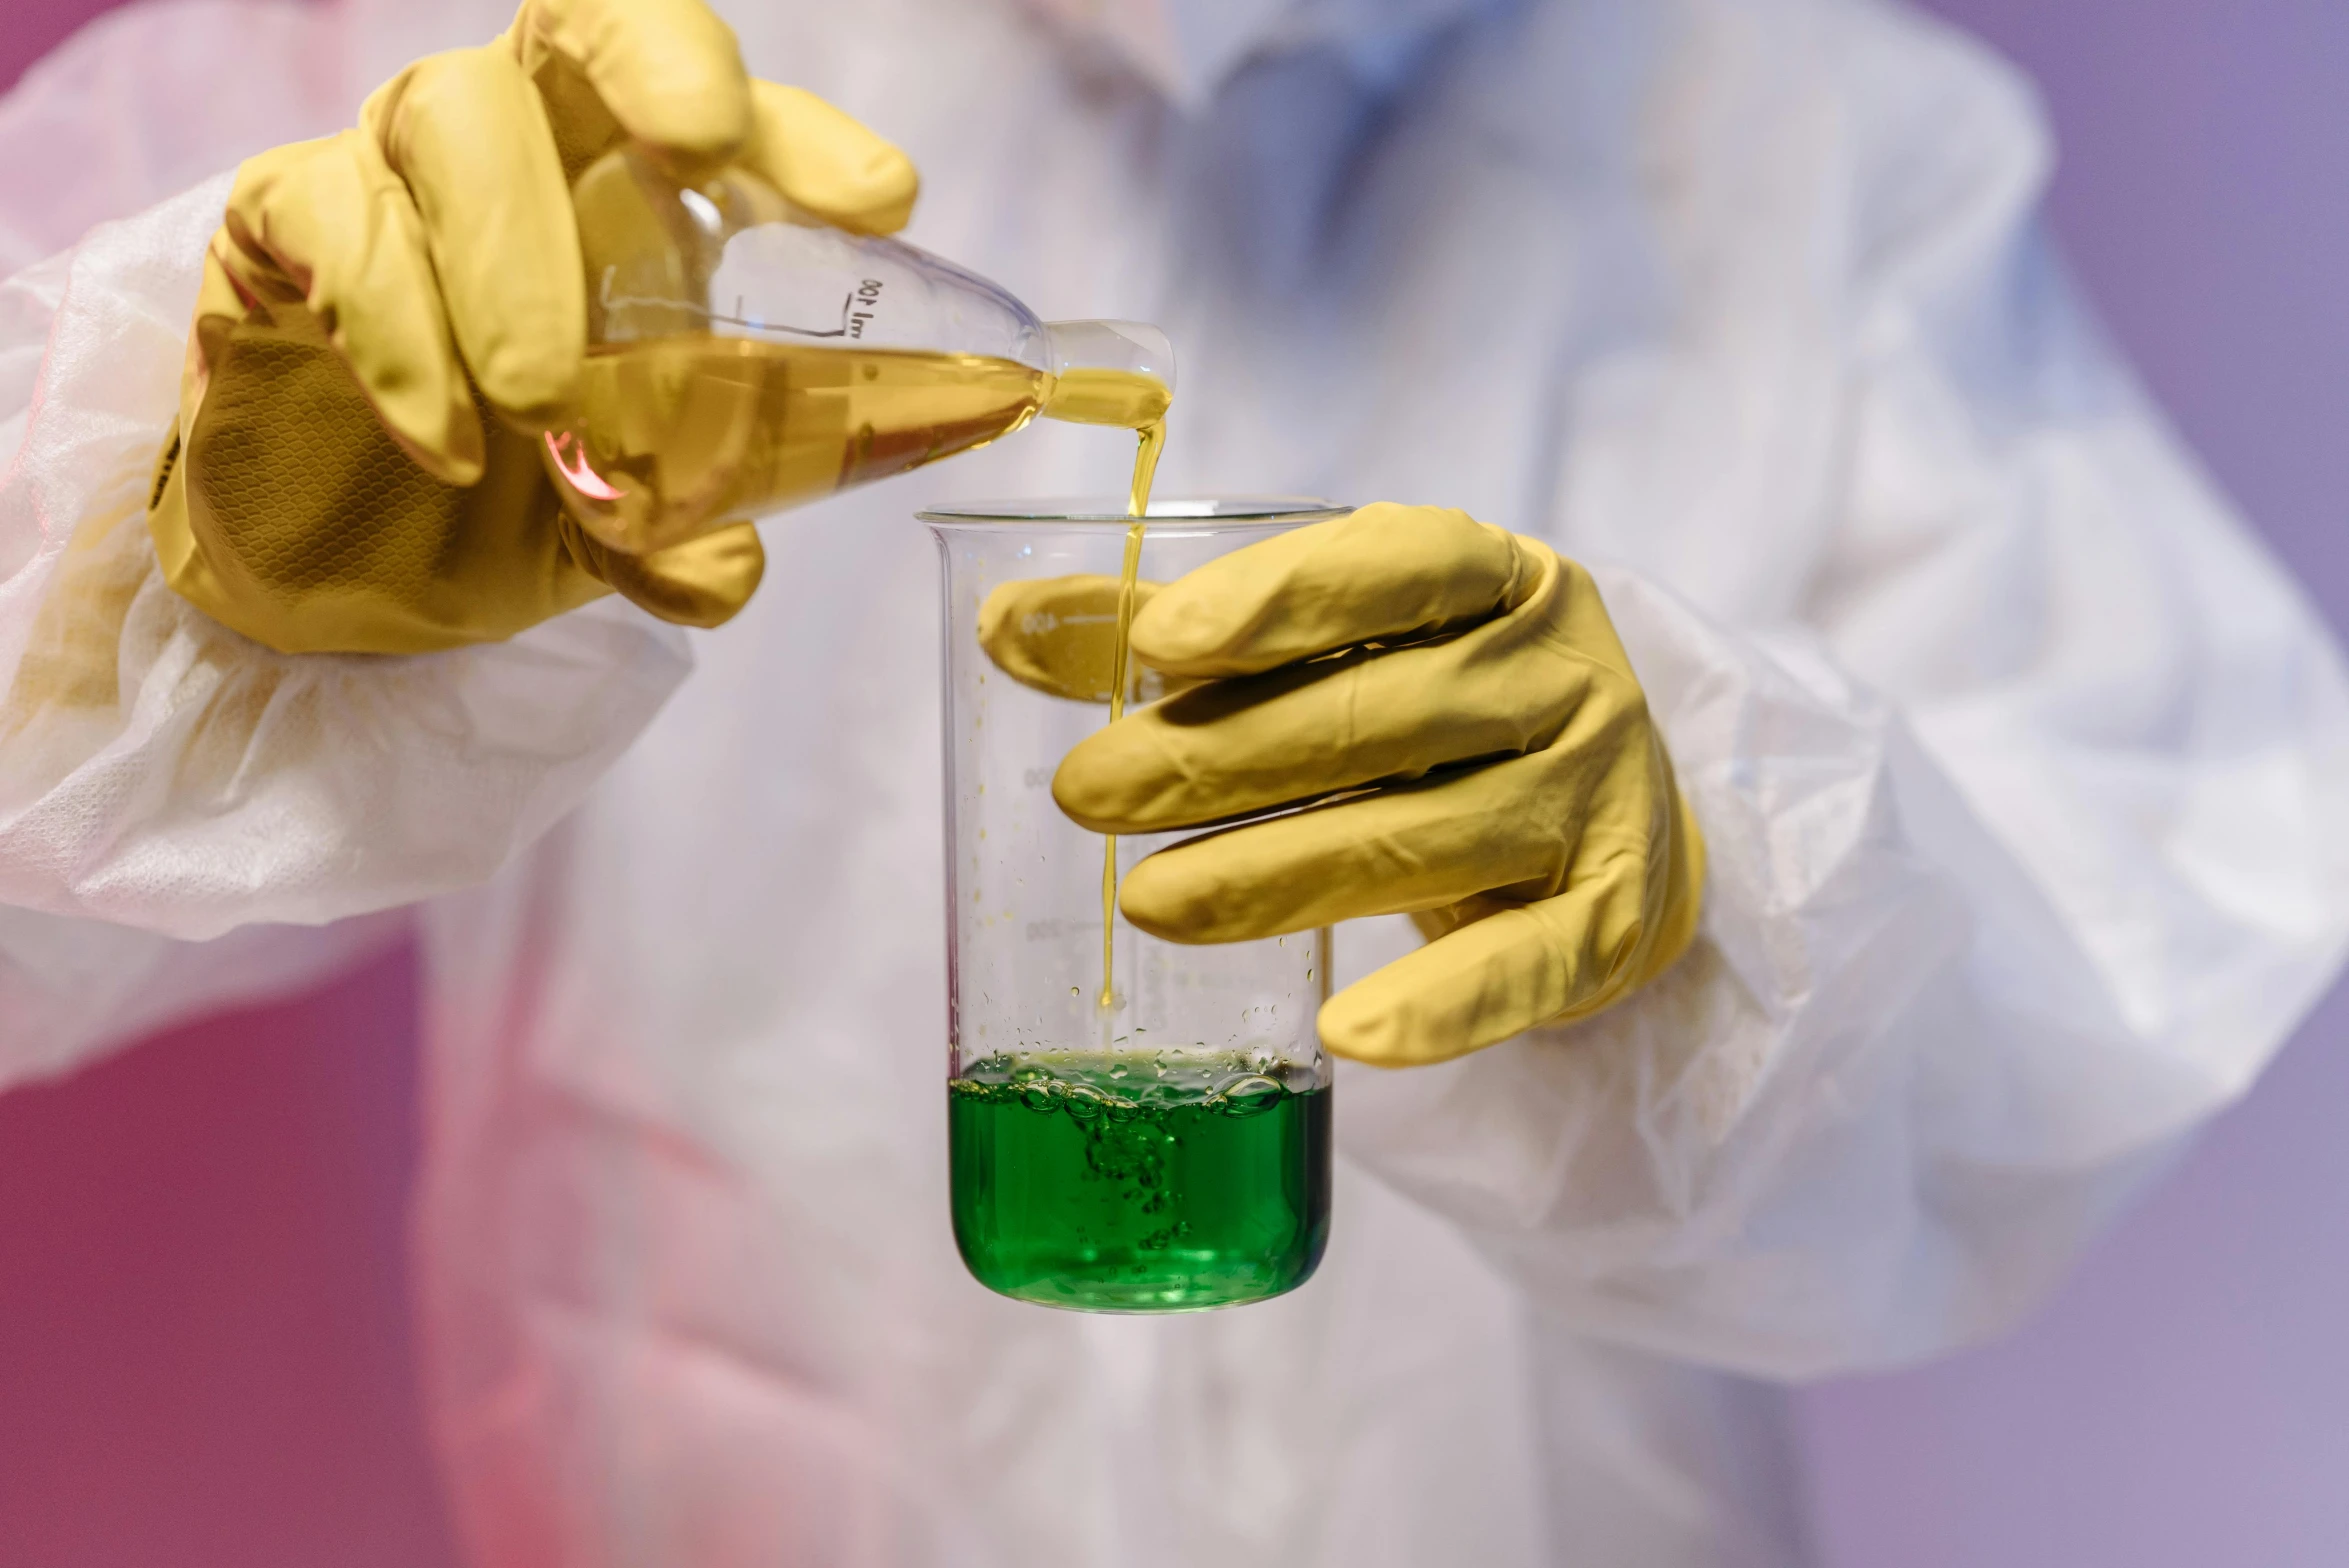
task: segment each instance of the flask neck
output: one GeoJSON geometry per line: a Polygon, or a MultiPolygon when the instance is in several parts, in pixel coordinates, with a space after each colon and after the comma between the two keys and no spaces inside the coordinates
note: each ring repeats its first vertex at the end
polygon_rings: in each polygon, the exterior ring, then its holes
{"type": "Polygon", "coordinates": [[[1124,321],[1087,320],[1049,323],[1044,329],[1049,386],[1041,411],[1044,416],[1061,421],[1139,429],[1163,418],[1172,400],[1175,378],[1173,354],[1165,335],[1149,324],[1124,321]]]}

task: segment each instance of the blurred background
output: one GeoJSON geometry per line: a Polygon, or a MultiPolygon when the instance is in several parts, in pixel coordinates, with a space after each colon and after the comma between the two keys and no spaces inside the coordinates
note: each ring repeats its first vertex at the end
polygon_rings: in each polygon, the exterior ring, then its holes
{"type": "MultiPolygon", "coordinates": [[[[411,1383],[401,1236],[415,1135],[413,958],[399,953],[299,1004],[227,1018],[151,1042],[63,1083],[0,1096],[0,1533],[7,1568],[455,1568],[411,1383]]],[[[2259,1087],[2101,1247],[2051,1307],[2015,1337],[1916,1372],[1830,1383],[1801,1395],[1800,1415],[1824,1558],[1834,1568],[2018,1565],[2338,1567],[2349,1552],[2349,991],[2322,1006],[2259,1087]]],[[[2110,325],[2192,444],[2341,629],[2349,625],[2349,302],[2339,282],[2349,229],[2349,5],[2324,0],[1936,0],[1930,8],[1982,35],[2040,81],[2063,152],[2051,202],[2055,227],[2110,325]]],[[[5,0],[0,89],[109,3],[105,0],[5,0]]]]}

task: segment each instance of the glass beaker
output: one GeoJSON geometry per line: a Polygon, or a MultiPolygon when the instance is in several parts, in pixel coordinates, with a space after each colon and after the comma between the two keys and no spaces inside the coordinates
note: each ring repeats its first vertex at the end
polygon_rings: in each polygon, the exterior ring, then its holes
{"type": "MultiPolygon", "coordinates": [[[[1112,972],[1104,977],[1103,840],[1061,813],[1049,787],[1062,756],[1105,722],[1117,588],[1129,523],[1120,503],[962,505],[925,511],[942,553],[945,791],[949,953],[949,1118],[954,1234],[972,1275],[1002,1295],[1067,1308],[1137,1312],[1197,1309],[1270,1298],[1302,1284],[1318,1263],[1327,1236],[1331,1153],[1330,1073],[1314,1023],[1329,986],[1327,931],[1222,945],[1172,945],[1113,917],[1112,972]]],[[[1345,510],[1298,498],[1155,502],[1140,556],[1144,584],[1163,583],[1244,544],[1345,510]]],[[[1121,872],[1183,833],[1119,839],[1121,872]]],[[[1153,674],[1142,672],[1136,699],[1162,696],[1153,674]]]]}
{"type": "Polygon", "coordinates": [[[567,507],[589,533],[618,551],[641,554],[977,447],[1021,428],[1037,415],[1141,429],[1164,414],[1174,385],[1171,349],[1157,329],[1136,322],[1044,322],[1000,287],[901,241],[839,230],[797,208],[757,176],[735,168],[683,184],[645,150],[624,144],[586,168],[572,188],[588,291],[588,352],[573,417],[544,436],[542,457],[567,507]]]}

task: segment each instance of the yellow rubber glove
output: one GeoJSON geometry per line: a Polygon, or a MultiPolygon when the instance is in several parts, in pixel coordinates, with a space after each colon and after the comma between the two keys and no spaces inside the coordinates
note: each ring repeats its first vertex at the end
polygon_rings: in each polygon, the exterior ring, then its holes
{"type": "Polygon", "coordinates": [[[759,172],[800,205],[848,228],[888,233],[909,217],[918,180],[901,152],[808,93],[746,78],[732,32],[699,0],[529,0],[499,43],[425,58],[369,98],[356,130],[271,151],[243,165],[205,263],[176,428],[158,472],[149,521],[166,580],[216,619],[280,651],[415,652],[504,638],[613,589],[669,621],[708,627],[730,618],[756,589],[765,559],[750,524],[641,558],[612,553],[576,529],[541,470],[536,439],[572,398],[585,353],[586,296],[568,183],[621,137],[632,134],[689,169],[736,161],[759,172]]]}
{"type": "Polygon", "coordinates": [[[1544,1023],[1590,1015],[1628,995],[1666,968],[1691,941],[1699,910],[1704,850],[1637,682],[1589,574],[1541,544],[1449,511],[1377,504],[1237,551],[1163,587],[1133,619],[1132,651],[1161,674],[1208,681],[1110,724],[1064,758],[1052,787],[1064,812],[1098,833],[1166,832],[1312,801],[1308,809],[1194,838],[1146,858],[1126,877],[1119,904],[1138,928],[1181,943],[1258,939],[1366,915],[1413,912],[1430,942],[1328,1000],[1319,1017],[1323,1043],[1339,1055],[1389,1067],[1448,1060],[1544,1023]]]}
{"type": "MultiPolygon", "coordinates": [[[[1111,695],[1121,581],[1115,576],[1081,574],[1051,578],[1006,581],[992,590],[978,613],[978,640],[994,664],[1020,684],[1052,696],[1085,703],[1106,703],[1111,695]]],[[[1150,702],[1199,683],[1145,668],[1135,671],[1128,690],[1135,701],[1150,702]]],[[[1137,583],[1135,607],[1146,606],[1163,585],[1147,580],[1137,583]]]]}

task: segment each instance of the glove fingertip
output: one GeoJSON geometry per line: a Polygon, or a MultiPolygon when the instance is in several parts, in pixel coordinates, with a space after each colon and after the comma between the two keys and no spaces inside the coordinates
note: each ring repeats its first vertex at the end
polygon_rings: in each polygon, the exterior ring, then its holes
{"type": "Polygon", "coordinates": [[[735,157],[752,131],[752,113],[738,38],[732,28],[703,0],[530,0],[507,35],[514,54],[549,96],[555,132],[568,157],[589,154],[608,144],[614,128],[690,167],[735,157]]]}
{"type": "Polygon", "coordinates": [[[1338,1055],[1376,1065],[1398,1067],[1435,1064],[1464,1056],[1515,1036],[1556,1013],[1542,998],[1544,936],[1522,909],[1511,908],[1477,919],[1389,964],[1331,998],[1319,1014],[1324,1045],[1338,1055]]]}
{"type": "Polygon", "coordinates": [[[1136,656],[1152,668],[1166,674],[1196,678],[1214,678],[1253,672],[1257,666],[1230,658],[1227,647],[1233,636],[1230,614],[1218,611],[1202,593],[1184,591],[1182,578],[1136,611],[1129,630],[1129,645],[1136,656]]]}
{"type": "Polygon", "coordinates": [[[1125,875],[1119,889],[1119,909],[1128,921],[1147,934],[1165,941],[1186,944],[1205,944],[1231,939],[1227,890],[1218,879],[1195,876],[1160,855],[1144,859],[1125,875]]]}
{"type": "Polygon", "coordinates": [[[646,556],[626,556],[566,530],[581,564],[634,604],[664,621],[707,631],[727,623],[747,605],[762,581],[767,558],[754,526],[746,522],[646,556]]]}
{"type": "Polygon", "coordinates": [[[1056,768],[1050,786],[1055,805],[1067,817],[1090,832],[1107,833],[1131,831],[1121,755],[1124,735],[1113,727],[1095,732],[1070,750],[1056,768]]]}
{"type": "Polygon", "coordinates": [[[872,234],[892,234],[908,223],[920,192],[920,176],[908,154],[841,109],[803,89],[765,81],[752,82],[754,128],[747,159],[794,203],[840,226],[872,234]]]}
{"type": "Polygon", "coordinates": [[[1393,1069],[1430,1064],[1462,1053],[1430,1049],[1411,1025],[1408,1008],[1395,999],[1381,1000],[1366,981],[1340,992],[1322,1005],[1317,1016],[1317,1028],[1323,1047],[1333,1055],[1374,1067],[1393,1069]]]}
{"type": "Polygon", "coordinates": [[[474,370],[483,395],[517,427],[535,433],[558,425],[575,407],[585,363],[584,345],[572,338],[550,334],[538,339],[511,339],[495,344],[482,354],[474,370]]]}

